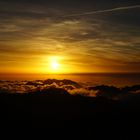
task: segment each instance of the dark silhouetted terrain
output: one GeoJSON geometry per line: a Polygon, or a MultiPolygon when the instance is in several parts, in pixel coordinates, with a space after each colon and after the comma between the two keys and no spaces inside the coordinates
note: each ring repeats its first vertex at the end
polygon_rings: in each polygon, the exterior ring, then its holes
{"type": "MultiPolygon", "coordinates": [[[[95,131],[113,133],[114,135],[117,133],[123,133],[123,130],[129,128],[130,130],[134,127],[139,124],[140,102],[140,85],[137,85],[129,87],[120,88],[109,86],[104,85],[91,87],[81,87],[78,83],[68,80],[54,80],[50,80],[29,82],[30,81],[22,82],[16,82],[15,86],[19,86],[23,88],[25,85],[32,86],[27,88],[26,92],[18,93],[10,92],[10,87],[7,89],[1,86],[0,97],[0,106],[1,122],[1,126],[11,127],[15,127],[19,128],[21,127],[32,128],[39,129],[37,128],[62,129],[68,129],[68,128],[80,130],[86,132],[86,131],[91,132],[95,131]],[[88,90],[90,94],[80,94],[82,90],[87,93],[88,90]],[[79,94],[76,89],[79,89],[79,94]],[[76,91],[74,95],[73,90],[76,91]],[[91,95],[92,92],[95,95],[91,95]],[[36,88],[31,87],[35,86],[36,88]]],[[[8,86],[11,86],[7,80],[8,86]]],[[[1,81],[2,85],[4,83],[1,81]]]]}

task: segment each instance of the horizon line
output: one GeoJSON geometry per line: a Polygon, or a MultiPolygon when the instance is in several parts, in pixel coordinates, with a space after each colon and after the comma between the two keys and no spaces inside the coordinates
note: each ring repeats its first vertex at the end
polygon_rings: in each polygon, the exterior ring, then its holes
{"type": "Polygon", "coordinates": [[[17,74],[20,75],[27,75],[25,74],[30,75],[28,74],[35,75],[61,75],[65,74],[63,75],[70,74],[120,74],[118,73],[122,74],[126,74],[129,73],[127,74],[131,73],[129,74],[134,73],[140,73],[140,72],[79,72],[65,73],[18,73],[20,72],[14,73],[4,72],[0,72],[0,75],[5,74],[3,75],[7,74],[10,75],[8,74],[13,75],[17,74]]]}

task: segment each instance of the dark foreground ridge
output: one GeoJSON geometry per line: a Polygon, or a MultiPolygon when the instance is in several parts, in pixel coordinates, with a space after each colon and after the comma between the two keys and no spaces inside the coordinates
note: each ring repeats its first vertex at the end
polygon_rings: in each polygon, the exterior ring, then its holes
{"type": "Polygon", "coordinates": [[[14,127],[21,128],[19,127],[34,128],[47,128],[51,129],[56,128],[60,129],[61,128],[67,129],[68,128],[91,132],[95,129],[100,132],[107,131],[114,131],[111,133],[122,133],[128,128],[131,130],[135,125],[139,125],[140,114],[140,93],[139,95],[140,86],[136,85],[138,86],[127,87],[120,89],[110,86],[104,86],[88,87],[88,90],[98,90],[96,97],[84,96],[78,94],[72,95],[66,90],[62,88],[56,87],[51,86],[38,91],[21,94],[17,93],[5,93],[1,91],[0,98],[0,106],[1,122],[1,126],[10,127],[14,127]],[[114,94],[119,94],[119,96],[114,96],[114,94]],[[120,97],[122,98],[115,98],[120,97]],[[124,94],[124,96],[121,95],[124,94]]]}

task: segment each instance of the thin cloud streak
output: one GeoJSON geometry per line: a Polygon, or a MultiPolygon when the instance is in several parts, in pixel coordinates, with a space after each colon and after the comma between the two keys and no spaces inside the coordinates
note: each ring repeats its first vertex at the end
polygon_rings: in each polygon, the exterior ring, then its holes
{"type": "Polygon", "coordinates": [[[119,7],[110,9],[100,10],[88,12],[83,13],[79,14],[74,14],[62,16],[63,18],[66,17],[73,17],[80,16],[89,15],[101,13],[111,12],[123,10],[127,10],[131,9],[140,8],[140,5],[135,5],[131,6],[119,7]]]}

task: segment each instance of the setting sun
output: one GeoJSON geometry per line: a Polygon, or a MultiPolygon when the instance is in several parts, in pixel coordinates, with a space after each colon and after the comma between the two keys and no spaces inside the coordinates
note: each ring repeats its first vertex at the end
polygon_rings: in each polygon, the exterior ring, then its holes
{"type": "Polygon", "coordinates": [[[49,64],[49,66],[50,72],[57,73],[59,73],[60,69],[60,58],[57,56],[51,56],[48,58],[49,64]]]}
{"type": "Polygon", "coordinates": [[[51,67],[53,70],[57,70],[59,67],[59,66],[58,62],[51,62],[51,67]]]}

